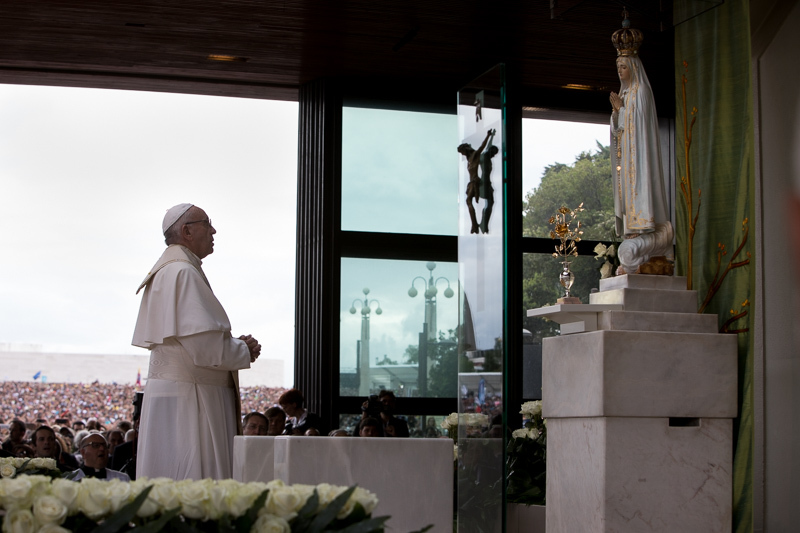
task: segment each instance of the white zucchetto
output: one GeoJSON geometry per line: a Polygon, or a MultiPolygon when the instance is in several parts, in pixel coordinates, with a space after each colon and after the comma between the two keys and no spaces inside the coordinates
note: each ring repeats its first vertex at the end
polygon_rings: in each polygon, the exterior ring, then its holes
{"type": "Polygon", "coordinates": [[[167,230],[190,208],[193,207],[193,204],[187,203],[183,203],[175,206],[166,211],[162,224],[162,233],[166,234],[167,230]]]}

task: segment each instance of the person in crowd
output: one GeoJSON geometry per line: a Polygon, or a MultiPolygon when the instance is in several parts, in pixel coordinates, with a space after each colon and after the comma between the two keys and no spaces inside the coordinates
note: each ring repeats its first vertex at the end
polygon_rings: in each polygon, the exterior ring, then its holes
{"type": "Polygon", "coordinates": [[[281,435],[284,431],[286,419],[286,414],[280,407],[270,407],[265,414],[269,422],[269,426],[267,435],[274,436],[281,435]]]}
{"type": "Polygon", "coordinates": [[[232,457],[233,437],[241,431],[241,409],[238,388],[238,370],[249,368],[260,355],[261,345],[250,334],[233,338],[228,316],[214,294],[202,268],[202,260],[213,252],[215,230],[205,210],[187,203],[170,208],[163,219],[162,231],[168,246],[139,287],[145,289],[131,344],[150,350],[150,368],[144,394],[138,449],[137,472],[139,476],[185,479],[226,479],[232,477],[232,457]],[[197,453],[185,453],[184,442],[191,442],[197,453]]]}
{"type": "Polygon", "coordinates": [[[244,418],[243,423],[243,435],[248,436],[264,436],[268,435],[269,425],[269,421],[266,416],[256,411],[248,413],[244,418]]]}
{"type": "Polygon", "coordinates": [[[382,423],[377,419],[372,417],[368,417],[361,420],[357,428],[357,435],[361,437],[383,437],[384,435],[382,423]]]}
{"type": "Polygon", "coordinates": [[[130,430],[133,428],[133,423],[127,420],[121,420],[117,422],[116,429],[119,429],[123,434],[123,436],[130,430]]]}
{"type": "Polygon", "coordinates": [[[390,430],[395,434],[393,436],[406,438],[410,436],[407,422],[403,419],[394,416],[396,405],[396,398],[393,392],[389,390],[381,390],[377,396],[373,395],[366,401],[362,405],[362,419],[370,417],[379,418],[383,425],[383,433],[389,435],[390,430]],[[392,429],[387,429],[391,423],[392,429]]]}
{"type": "Polygon", "coordinates": [[[303,435],[306,436],[321,436],[319,432],[316,428],[312,427],[311,427],[307,429],[303,435]]]}
{"type": "Polygon", "coordinates": [[[330,437],[349,437],[350,435],[346,430],[339,428],[331,431],[328,435],[330,437]]]}
{"type": "Polygon", "coordinates": [[[136,480],[136,468],[138,445],[138,431],[141,415],[141,409],[143,401],[143,392],[135,392],[133,402],[134,409],[132,418],[133,420],[133,427],[125,434],[125,442],[117,446],[113,455],[110,460],[110,465],[112,469],[125,473],[129,476],[131,480],[136,480]]]}
{"type": "Polygon", "coordinates": [[[63,426],[58,429],[58,433],[66,445],[66,450],[73,454],[77,449],[77,447],[74,447],[74,433],[70,430],[68,426],[63,426]]]}
{"type": "Polygon", "coordinates": [[[72,448],[78,452],[79,452],[80,444],[85,437],[90,433],[88,429],[83,429],[76,432],[73,438],[72,448]]]}
{"type": "Polygon", "coordinates": [[[35,458],[35,452],[33,447],[28,444],[23,442],[23,443],[14,446],[12,453],[13,457],[28,458],[35,458]]]}
{"type": "Polygon", "coordinates": [[[62,450],[61,446],[58,442],[54,431],[51,427],[42,425],[33,432],[31,439],[33,444],[35,457],[52,458],[56,460],[57,467],[63,472],[69,472],[78,468],[79,464],[75,457],[71,454],[62,450]]]}
{"type": "Polygon", "coordinates": [[[86,425],[86,429],[90,431],[102,431],[103,429],[102,425],[99,422],[96,418],[92,417],[87,420],[86,425]]]}
{"type": "Polygon", "coordinates": [[[128,443],[138,438],[138,432],[137,430],[132,428],[125,433],[125,443],[128,443]]]}
{"type": "Polygon", "coordinates": [[[73,431],[77,433],[78,432],[86,428],[86,423],[82,420],[77,420],[72,423],[72,427],[73,431]]]}
{"type": "Polygon", "coordinates": [[[2,444],[2,450],[13,454],[14,447],[23,443],[25,438],[26,430],[25,424],[19,419],[14,418],[9,425],[9,436],[2,444]]]}
{"type": "Polygon", "coordinates": [[[278,403],[287,416],[286,424],[283,435],[304,435],[309,428],[315,428],[320,434],[324,432],[324,425],[321,418],[317,415],[309,412],[303,407],[305,400],[301,392],[297,389],[290,389],[279,397],[278,403]]]}
{"type": "Polygon", "coordinates": [[[109,457],[113,457],[114,452],[117,446],[124,443],[124,433],[119,429],[112,429],[107,432],[105,437],[108,443],[108,451],[109,457]]]}
{"type": "Polygon", "coordinates": [[[109,444],[100,432],[94,432],[85,437],[81,443],[79,450],[83,458],[83,465],[74,471],[72,479],[77,481],[86,477],[92,477],[105,480],[114,479],[118,479],[122,481],[131,481],[127,474],[108,468],[107,467],[109,456],[109,444]]]}

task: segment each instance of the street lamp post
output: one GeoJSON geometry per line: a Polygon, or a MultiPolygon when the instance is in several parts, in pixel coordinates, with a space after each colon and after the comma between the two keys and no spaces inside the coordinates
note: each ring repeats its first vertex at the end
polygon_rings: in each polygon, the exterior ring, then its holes
{"type": "Polygon", "coordinates": [[[370,289],[365,287],[362,290],[365,296],[363,302],[359,299],[354,300],[349,311],[352,315],[356,313],[356,303],[360,304],[361,313],[362,317],[360,349],[358,358],[359,374],[359,395],[364,396],[368,396],[370,390],[369,357],[370,322],[371,304],[378,304],[374,312],[378,315],[383,314],[378,300],[369,300],[368,296],[370,289]]]}
{"type": "Polygon", "coordinates": [[[437,313],[436,309],[437,283],[443,280],[448,284],[443,293],[446,298],[452,298],[454,293],[447,278],[443,277],[435,278],[433,272],[437,265],[433,262],[427,262],[426,267],[429,271],[429,276],[427,280],[421,276],[415,277],[412,281],[411,287],[408,291],[408,295],[413,299],[418,293],[415,284],[418,279],[423,281],[425,292],[425,314],[422,333],[420,335],[420,342],[418,351],[419,363],[418,385],[420,396],[427,397],[427,378],[432,362],[428,355],[428,344],[438,342],[437,313]]]}

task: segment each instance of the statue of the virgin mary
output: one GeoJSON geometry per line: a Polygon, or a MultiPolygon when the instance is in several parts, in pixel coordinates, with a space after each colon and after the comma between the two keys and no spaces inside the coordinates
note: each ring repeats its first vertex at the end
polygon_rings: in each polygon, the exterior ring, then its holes
{"type": "Polygon", "coordinates": [[[657,117],[652,91],[642,63],[638,56],[638,49],[642,41],[641,31],[629,29],[630,21],[623,21],[623,29],[616,31],[612,39],[618,53],[616,64],[621,86],[620,93],[612,92],[610,98],[612,107],[611,126],[612,145],[611,150],[617,235],[627,238],[620,246],[620,259],[623,272],[632,273],[654,256],[664,256],[668,260],[672,260],[672,239],[673,235],[664,183],[657,117]]]}

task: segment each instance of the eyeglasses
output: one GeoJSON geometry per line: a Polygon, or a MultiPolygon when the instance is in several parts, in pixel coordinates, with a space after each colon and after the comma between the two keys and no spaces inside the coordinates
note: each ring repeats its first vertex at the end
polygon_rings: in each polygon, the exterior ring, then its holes
{"type": "Polygon", "coordinates": [[[210,219],[209,217],[209,219],[205,219],[196,221],[187,222],[183,223],[187,225],[190,224],[199,223],[203,223],[207,225],[208,227],[212,227],[212,223],[210,219]]]}
{"type": "Polygon", "coordinates": [[[87,442],[89,443],[85,443],[83,447],[91,447],[94,449],[104,449],[108,448],[107,444],[103,442],[87,442]]]}

